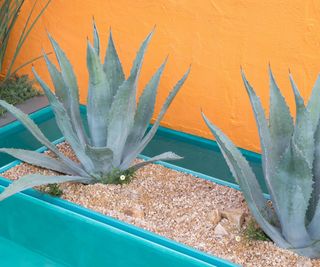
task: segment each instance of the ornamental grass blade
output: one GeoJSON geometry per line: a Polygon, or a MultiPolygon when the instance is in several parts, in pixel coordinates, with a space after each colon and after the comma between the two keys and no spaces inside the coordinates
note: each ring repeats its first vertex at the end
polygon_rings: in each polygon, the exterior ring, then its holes
{"type": "Polygon", "coordinates": [[[79,176],[49,176],[37,174],[30,174],[32,175],[27,175],[20,178],[19,180],[15,181],[6,188],[0,195],[0,201],[1,201],[17,193],[30,188],[43,185],[56,183],[73,182],[91,183],[92,179],[79,176]]]}
{"type": "Polygon", "coordinates": [[[184,158],[180,156],[170,151],[171,152],[166,152],[151,158],[149,160],[136,164],[131,167],[131,169],[137,170],[142,167],[148,164],[158,161],[175,160],[179,160],[184,158]]]}
{"type": "Polygon", "coordinates": [[[70,111],[72,124],[77,134],[80,141],[83,146],[87,143],[87,138],[82,121],[80,114],[79,96],[77,80],[72,67],[70,63],[65,54],[58,44],[49,34],[49,38],[54,49],[58,62],[60,66],[62,76],[65,83],[68,89],[68,100],[70,107],[70,111]]]}
{"type": "Polygon", "coordinates": [[[148,83],[143,91],[142,95],[140,97],[134,119],[134,123],[129,136],[127,137],[125,148],[126,150],[124,154],[130,153],[134,149],[138,143],[143,137],[148,127],[154,111],[154,107],[157,93],[158,86],[164,69],[167,62],[167,58],[153,76],[148,83]]]}
{"type": "Polygon", "coordinates": [[[112,94],[106,75],[104,71],[98,55],[94,49],[88,41],[87,48],[87,65],[89,73],[89,84],[87,104],[87,116],[89,129],[91,140],[91,144],[96,147],[101,147],[106,146],[107,142],[107,138],[108,116],[110,107],[112,103],[112,94]]]}
{"type": "Polygon", "coordinates": [[[279,230],[270,223],[275,220],[272,210],[267,205],[261,189],[251,168],[246,160],[228,137],[224,135],[222,131],[214,125],[202,114],[204,120],[215,137],[217,142],[226,161],[233,175],[239,184],[252,214],[255,218],[266,234],[280,246],[284,248],[290,247],[289,245],[283,238],[279,230]]]}
{"type": "Polygon", "coordinates": [[[127,154],[124,158],[120,168],[123,169],[128,168],[133,160],[135,159],[137,155],[143,151],[143,150],[151,140],[155,134],[159,126],[162,119],[173,100],[183,85],[188,76],[190,72],[190,67],[185,74],[183,76],[176,84],[166,99],[155,122],[148,133],[147,133],[137,147],[132,152],[127,154]]]}
{"type": "Polygon", "coordinates": [[[70,119],[62,103],[60,103],[56,97],[51,91],[47,85],[39,76],[36,72],[34,68],[32,70],[36,79],[44,91],[54,112],[57,124],[62,133],[66,140],[71,146],[77,157],[86,169],[86,171],[90,173],[94,168],[93,164],[90,158],[85,154],[84,148],[81,144],[79,139],[74,130],[70,119]]]}
{"type": "Polygon", "coordinates": [[[119,86],[124,82],[125,78],[125,77],[122,66],[117,53],[114,43],[111,30],[110,29],[108,45],[104,62],[103,68],[109,82],[110,88],[113,96],[117,93],[119,86]]]}
{"type": "Polygon", "coordinates": [[[38,153],[38,152],[20,149],[6,148],[0,148],[0,152],[6,153],[22,161],[39,167],[44,168],[71,175],[77,175],[77,173],[62,162],[59,161],[53,158],[42,153],[38,153]]]}

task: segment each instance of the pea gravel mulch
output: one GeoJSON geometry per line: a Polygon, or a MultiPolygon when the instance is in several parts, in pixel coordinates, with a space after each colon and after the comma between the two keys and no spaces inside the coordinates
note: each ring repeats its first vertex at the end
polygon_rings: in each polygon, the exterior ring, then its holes
{"type": "MultiPolygon", "coordinates": [[[[236,190],[197,178],[191,175],[175,171],[156,164],[150,164],[136,172],[136,177],[130,184],[120,185],[106,185],[102,184],[88,185],[69,183],[59,185],[63,192],[62,198],[104,214],[145,229],[208,253],[228,260],[243,266],[257,267],[261,266],[266,267],[270,266],[289,267],[293,266],[302,267],[320,267],[320,260],[309,260],[293,253],[279,248],[269,241],[248,240],[243,234],[243,230],[246,226],[250,216],[247,206],[240,192],[236,190]],[[244,211],[246,215],[246,221],[240,230],[229,226],[230,234],[223,236],[217,236],[214,231],[215,226],[209,216],[211,212],[217,209],[223,210],[227,208],[238,209],[244,211]]],[[[52,171],[45,170],[24,163],[16,166],[1,175],[13,180],[30,173],[57,174],[52,171]]],[[[57,146],[61,151],[71,158],[76,159],[68,144],[63,143],[57,146]]],[[[223,219],[222,223],[229,223],[223,219]]]]}

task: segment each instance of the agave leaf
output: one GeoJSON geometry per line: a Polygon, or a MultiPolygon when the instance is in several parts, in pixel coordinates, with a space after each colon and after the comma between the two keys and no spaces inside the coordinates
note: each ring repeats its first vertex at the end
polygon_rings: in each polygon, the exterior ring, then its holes
{"type": "Polygon", "coordinates": [[[137,170],[142,167],[148,164],[158,161],[175,160],[179,160],[184,158],[178,155],[170,151],[171,152],[166,152],[151,158],[149,160],[139,163],[136,164],[131,167],[132,169],[137,170]]]}
{"type": "Polygon", "coordinates": [[[307,108],[309,110],[315,133],[314,134],[314,144],[315,148],[314,149],[313,174],[313,182],[314,180],[313,188],[313,192],[308,214],[309,216],[309,220],[311,220],[310,215],[315,214],[310,227],[313,236],[320,238],[320,230],[318,230],[318,223],[320,219],[320,206],[319,202],[320,190],[320,125],[319,121],[320,117],[320,75],[318,75],[316,82],[312,90],[312,93],[308,103],[307,108]]]}
{"type": "Polygon", "coordinates": [[[315,129],[313,130],[315,131],[319,123],[320,115],[320,75],[318,75],[317,79],[314,86],[312,90],[312,93],[309,100],[307,107],[311,114],[311,120],[315,129]]]}
{"type": "Polygon", "coordinates": [[[54,145],[46,138],[38,127],[27,115],[17,108],[10,104],[2,100],[0,100],[0,105],[8,111],[22,123],[29,131],[41,144],[45,146],[50,150],[60,159],[71,168],[80,175],[85,176],[89,175],[83,170],[74,162],[65,156],[60,152],[58,150],[55,145],[54,145]]]}
{"type": "Polygon", "coordinates": [[[314,155],[314,129],[311,119],[311,114],[306,108],[304,104],[303,98],[302,98],[298,89],[290,73],[289,77],[295,97],[297,115],[296,116],[296,123],[293,136],[295,143],[306,159],[308,163],[310,168],[312,168],[313,161],[314,155]]]}
{"type": "MultiPolygon", "coordinates": [[[[294,81],[291,74],[289,76],[295,97],[296,103],[296,123],[294,131],[294,141],[298,148],[306,159],[311,170],[314,163],[314,156],[318,154],[314,150],[315,143],[314,137],[316,128],[314,128],[312,121],[315,115],[310,112],[310,109],[305,107],[304,102],[294,81]]],[[[307,214],[307,220],[311,221],[314,215],[317,208],[317,204],[319,199],[320,187],[319,189],[320,183],[317,178],[313,176],[313,190],[308,209],[307,214]]],[[[315,107],[312,107],[313,113],[315,107]]]]}
{"type": "Polygon", "coordinates": [[[293,132],[294,127],[292,118],[290,112],[285,100],[280,91],[275,81],[270,67],[269,66],[270,86],[270,110],[269,123],[270,133],[272,141],[272,151],[274,159],[273,164],[279,161],[280,157],[289,145],[293,132]]]}
{"type": "Polygon", "coordinates": [[[266,234],[280,246],[287,249],[290,245],[284,240],[278,228],[274,227],[271,223],[275,219],[271,209],[267,206],[266,201],[263,196],[263,193],[251,168],[246,160],[227,136],[225,136],[221,130],[214,125],[202,114],[203,117],[207,125],[215,137],[218,144],[229,167],[233,175],[239,183],[252,214],[255,218],[266,234]]]}
{"type": "Polygon", "coordinates": [[[320,217],[320,124],[319,122],[314,136],[315,140],[315,146],[314,150],[315,152],[313,166],[313,182],[314,180],[312,198],[310,201],[310,205],[309,210],[311,211],[307,214],[312,215],[314,216],[311,218],[309,216],[310,222],[310,223],[308,227],[308,230],[310,234],[315,240],[319,240],[320,238],[320,229],[319,225],[320,217]]]}
{"type": "MultiPolygon", "coordinates": [[[[137,53],[135,60],[134,60],[132,68],[131,67],[130,77],[134,77],[135,82],[137,82],[138,79],[140,74],[141,68],[146,50],[151,39],[154,31],[152,30],[147,36],[143,42],[142,43],[137,53]]],[[[133,88],[136,89],[136,86],[133,88]]]]}
{"type": "Polygon", "coordinates": [[[114,155],[114,165],[116,166],[120,164],[121,157],[124,146],[128,135],[133,124],[134,118],[134,112],[132,112],[135,104],[132,100],[134,96],[132,89],[133,83],[131,79],[124,82],[120,87],[115,97],[110,110],[110,114],[108,126],[107,147],[113,151],[114,155]]]}
{"type": "Polygon", "coordinates": [[[88,156],[92,159],[95,167],[94,172],[97,173],[109,173],[112,167],[113,157],[113,151],[106,147],[92,147],[88,145],[86,147],[86,152],[88,156]]]}
{"type": "Polygon", "coordinates": [[[64,81],[68,89],[68,100],[70,107],[70,111],[72,124],[77,134],[81,144],[84,146],[87,142],[87,138],[81,118],[80,114],[79,97],[78,87],[76,78],[72,67],[70,63],[65,54],[56,41],[49,35],[49,38],[53,47],[61,69],[61,73],[64,81]]]}
{"type": "Polygon", "coordinates": [[[87,177],[75,176],[49,176],[37,174],[30,174],[32,175],[27,175],[20,178],[19,180],[15,181],[6,188],[3,193],[0,194],[0,201],[1,201],[17,193],[30,188],[43,185],[57,183],[72,182],[76,182],[89,183],[93,180],[87,177]]]}
{"type": "Polygon", "coordinates": [[[56,67],[49,59],[47,55],[43,51],[43,55],[49,72],[55,89],[55,93],[58,98],[63,104],[67,111],[68,109],[69,111],[68,94],[68,89],[62,77],[62,75],[61,73],[56,67]]]}
{"type": "Polygon", "coordinates": [[[62,103],[60,103],[56,97],[51,91],[47,85],[39,76],[36,72],[34,68],[32,68],[35,77],[41,86],[47,96],[55,115],[57,124],[59,128],[64,136],[66,140],[72,147],[77,157],[84,167],[85,167],[86,171],[90,173],[94,168],[93,164],[90,158],[87,156],[83,147],[80,143],[80,141],[74,130],[70,119],[62,103]]]}
{"type": "Polygon", "coordinates": [[[307,160],[293,140],[290,145],[286,150],[278,166],[277,170],[274,174],[275,188],[275,193],[277,196],[280,213],[278,214],[282,228],[282,233],[286,240],[294,247],[301,247],[308,246],[311,241],[305,226],[305,217],[308,207],[312,191],[312,172],[307,160]]]}
{"type": "Polygon", "coordinates": [[[152,31],[144,41],[141,46],[138,52],[135,60],[132,67],[130,76],[119,88],[117,93],[114,98],[110,111],[110,114],[108,128],[107,147],[111,149],[114,153],[113,164],[115,166],[119,166],[122,158],[122,155],[125,144],[126,141],[134,122],[134,118],[136,106],[136,87],[137,81],[140,71],[147,46],[152,36],[152,31]]]}
{"type": "Polygon", "coordinates": [[[273,167],[274,165],[272,161],[274,160],[272,156],[272,142],[269,129],[267,119],[266,121],[265,113],[259,98],[256,94],[252,87],[247,80],[245,74],[241,68],[241,73],[243,81],[253,109],[256,122],[258,129],[260,140],[262,152],[262,164],[264,175],[269,192],[272,197],[272,185],[269,177],[272,177],[273,167]]]}
{"type": "Polygon", "coordinates": [[[59,151],[57,149],[44,135],[36,124],[24,113],[20,110],[14,106],[2,100],[0,100],[0,106],[1,106],[8,111],[22,123],[32,134],[34,136],[45,146],[51,150],[53,152],[58,155],[59,151]]]}
{"type": "Polygon", "coordinates": [[[97,147],[101,147],[106,145],[107,141],[107,137],[108,115],[110,107],[112,103],[112,93],[105,73],[104,73],[102,64],[100,62],[99,56],[88,41],[87,50],[87,65],[89,73],[89,84],[87,106],[87,114],[88,122],[92,145],[97,147]]]}
{"type": "Polygon", "coordinates": [[[144,136],[151,119],[154,111],[154,107],[157,91],[158,86],[164,69],[167,61],[167,58],[153,76],[146,86],[140,98],[135,115],[134,120],[134,124],[131,130],[130,134],[127,139],[125,147],[126,149],[124,154],[130,153],[134,149],[137,144],[144,136]]]}
{"type": "Polygon", "coordinates": [[[125,77],[122,66],[117,53],[112,36],[112,33],[110,29],[110,31],[108,45],[108,46],[103,67],[104,71],[106,74],[112,93],[113,97],[116,94],[119,87],[124,81],[125,77]]]}
{"type": "Polygon", "coordinates": [[[93,35],[94,39],[93,40],[94,48],[96,52],[96,53],[99,57],[100,53],[100,40],[99,35],[96,24],[94,18],[93,21],[93,35]]]}
{"type": "Polygon", "coordinates": [[[273,153],[272,143],[270,130],[266,119],[264,110],[260,101],[260,100],[247,80],[243,70],[241,70],[241,75],[253,109],[257,126],[258,126],[258,129],[260,140],[262,152],[262,164],[264,175],[265,181],[276,211],[278,212],[279,208],[276,199],[274,199],[274,193],[273,174],[275,170],[275,166],[278,159],[278,157],[274,156],[273,153]]]}
{"type": "Polygon", "coordinates": [[[20,160],[30,164],[33,165],[44,168],[71,175],[77,175],[77,174],[73,169],[69,168],[66,164],[44,154],[33,151],[25,150],[21,149],[5,148],[0,148],[0,152],[6,153],[20,160]]]}
{"type": "Polygon", "coordinates": [[[155,134],[160,124],[160,122],[165,114],[170,105],[184,83],[188,76],[190,72],[190,67],[185,74],[183,76],[176,84],[168,96],[165,102],[162,107],[160,112],[155,122],[148,133],[146,134],[142,140],[134,150],[126,155],[125,156],[120,166],[121,169],[125,169],[129,167],[131,163],[136,157],[137,155],[143,151],[143,150],[151,140],[155,134]]]}

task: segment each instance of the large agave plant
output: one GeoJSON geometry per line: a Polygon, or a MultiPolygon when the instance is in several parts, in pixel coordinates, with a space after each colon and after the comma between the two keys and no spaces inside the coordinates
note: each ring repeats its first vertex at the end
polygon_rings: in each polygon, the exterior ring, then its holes
{"type": "Polygon", "coordinates": [[[109,40],[104,63],[100,62],[100,48],[98,31],[94,24],[94,38],[93,47],[88,40],[87,49],[87,66],[89,74],[89,84],[87,104],[87,116],[88,130],[87,132],[80,115],[78,85],[71,65],[65,54],[55,40],[49,35],[50,40],[61,70],[58,70],[45,54],[43,54],[55,89],[55,95],[33,68],[34,75],[46,94],[54,112],[57,125],[72,148],[80,163],[76,163],[65,156],[46,138],[34,122],[25,114],[10,104],[0,100],[0,105],[11,113],[45,146],[54,153],[56,159],[36,152],[18,149],[1,148],[0,151],[11,155],[23,161],[34,165],[53,170],[66,175],[62,176],[46,176],[35,174],[24,176],[9,186],[0,196],[0,200],[24,189],[39,185],[72,181],[78,181],[84,183],[122,183],[127,182],[122,175],[114,175],[114,173],[131,172],[151,162],[162,160],[173,160],[181,158],[172,152],[167,152],[152,158],[148,161],[131,166],[132,162],[150,141],[156,132],[162,119],[168,108],[189,74],[189,69],[177,83],[167,98],[158,116],[151,129],[147,131],[154,109],[157,88],[167,60],[158,69],[145,87],[137,105],[136,100],[137,84],[144,55],[153,32],[149,34],[142,44],[136,56],[129,76],[126,80],[110,31],[109,40]]]}
{"type": "Polygon", "coordinates": [[[242,77],[251,102],[259,132],[262,154],[262,162],[264,177],[272,202],[272,208],[267,204],[255,175],[244,157],[226,135],[203,115],[204,120],[214,135],[228,165],[241,188],[252,214],[266,234],[280,247],[292,250],[301,255],[313,258],[320,258],[320,204],[319,200],[320,188],[320,126],[319,122],[320,112],[320,77],[316,82],[309,101],[306,106],[290,73],[289,77],[295,98],[296,108],[296,118],[294,123],[287,105],[278,87],[270,69],[270,109],[269,122],[266,117],[259,99],[243,73],[242,77]]]}

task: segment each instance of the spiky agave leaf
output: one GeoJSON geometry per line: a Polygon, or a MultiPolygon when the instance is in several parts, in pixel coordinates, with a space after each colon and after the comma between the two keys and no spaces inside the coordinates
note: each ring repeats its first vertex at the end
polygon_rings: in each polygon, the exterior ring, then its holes
{"type": "Polygon", "coordinates": [[[70,106],[71,121],[81,143],[83,145],[87,144],[88,141],[81,118],[80,114],[79,93],[78,87],[77,80],[70,62],[63,51],[55,40],[48,34],[49,38],[52,45],[60,67],[63,80],[68,90],[68,102],[70,106]]]}
{"type": "Polygon", "coordinates": [[[181,88],[188,76],[190,72],[190,67],[185,74],[183,76],[176,84],[166,99],[155,122],[149,131],[143,138],[136,146],[132,151],[133,152],[129,153],[123,157],[123,161],[121,162],[120,169],[127,169],[130,165],[132,161],[136,158],[138,154],[142,152],[143,150],[151,140],[155,134],[157,130],[160,125],[160,122],[168,109],[174,98],[177,94],[181,88]]]}
{"type": "Polygon", "coordinates": [[[285,248],[291,247],[283,238],[278,228],[271,224],[274,217],[272,210],[268,207],[259,184],[251,168],[246,160],[228,137],[224,135],[222,131],[214,125],[202,114],[205,121],[211,132],[213,133],[227,163],[233,175],[237,180],[242,190],[248,205],[255,218],[267,235],[273,238],[280,245],[285,248]]]}
{"type": "Polygon", "coordinates": [[[137,170],[148,164],[158,161],[175,160],[179,160],[184,158],[172,152],[166,152],[151,158],[146,161],[139,163],[136,164],[131,167],[133,170],[137,170]]]}
{"type": "Polygon", "coordinates": [[[92,160],[86,155],[85,150],[80,141],[74,129],[73,129],[71,120],[68,114],[63,105],[56,97],[51,91],[47,85],[39,76],[33,68],[33,72],[35,77],[43,89],[45,93],[54,112],[56,121],[58,126],[62,133],[65,137],[66,141],[70,144],[74,151],[77,157],[83,166],[86,172],[90,174],[94,170],[94,166],[92,160]]]}
{"type": "Polygon", "coordinates": [[[79,165],[71,160],[65,156],[57,149],[55,145],[50,142],[44,135],[36,124],[29,118],[27,114],[23,113],[22,111],[10,104],[9,104],[2,100],[0,100],[0,106],[1,106],[7,110],[22,123],[39,142],[50,150],[63,162],[75,171],[75,172],[84,177],[88,177],[88,173],[82,169],[79,165]]]}
{"type": "Polygon", "coordinates": [[[112,35],[112,32],[110,28],[108,45],[104,62],[103,68],[109,82],[113,97],[115,95],[118,90],[118,89],[125,79],[125,77],[122,66],[115,47],[112,35]]]}
{"type": "Polygon", "coordinates": [[[87,177],[75,176],[49,176],[37,174],[30,174],[32,175],[27,175],[20,178],[20,179],[15,181],[6,188],[0,195],[0,201],[1,201],[17,193],[22,191],[33,187],[38,186],[49,184],[59,183],[70,182],[75,182],[88,183],[92,182],[92,179],[87,177]]]}
{"type": "MultiPolygon", "coordinates": [[[[87,52],[87,65],[89,73],[89,87],[87,116],[89,127],[89,137],[85,132],[79,109],[79,98],[77,81],[71,65],[65,54],[56,41],[49,35],[53,47],[60,67],[60,71],[45,54],[44,56],[55,90],[55,95],[34,70],[34,75],[46,94],[52,107],[59,128],[74,151],[81,164],[76,163],[62,154],[43,134],[40,130],[28,116],[7,103],[0,101],[0,105],[7,109],[16,116],[39,141],[50,149],[59,159],[54,159],[31,152],[26,152],[22,156],[23,151],[4,149],[3,152],[13,155],[31,164],[73,175],[60,178],[50,178],[53,183],[69,181],[81,176],[83,181],[94,182],[112,182],[119,183],[118,179],[109,179],[113,173],[130,172],[152,162],[160,160],[175,160],[181,158],[172,152],[167,152],[152,158],[148,161],[138,164],[130,168],[131,163],[150,141],[154,135],[166,111],[188,76],[190,69],[175,86],[165,102],[155,123],[149,132],[145,135],[153,111],[157,89],[166,61],[160,67],[145,88],[137,107],[136,99],[137,84],[145,52],[152,36],[153,30],[146,38],[138,51],[129,76],[126,81],[110,32],[109,42],[104,64],[101,64],[99,56],[100,49],[98,32],[94,23],[94,43],[93,47],[88,41],[87,52]],[[132,145],[132,149],[127,147],[132,145]]],[[[11,186],[5,196],[31,186],[47,183],[49,178],[38,176],[28,176],[29,180],[25,178],[11,186]]]]}
{"type": "Polygon", "coordinates": [[[89,73],[89,83],[87,103],[87,116],[90,135],[91,140],[91,144],[96,147],[106,146],[107,140],[107,133],[109,113],[110,107],[112,103],[113,97],[110,86],[105,73],[99,57],[95,50],[88,41],[87,48],[87,66],[89,73]]]}
{"type": "Polygon", "coordinates": [[[44,154],[33,151],[21,149],[7,148],[0,148],[0,152],[6,153],[20,160],[30,164],[33,165],[63,173],[71,175],[76,175],[78,174],[74,170],[64,163],[44,154]]]}
{"type": "Polygon", "coordinates": [[[139,76],[145,52],[153,34],[152,31],[146,38],[142,44],[138,52],[133,64],[129,78],[122,83],[117,92],[114,98],[113,102],[111,106],[108,128],[107,147],[113,151],[113,166],[119,166],[121,162],[123,150],[128,136],[133,125],[134,121],[134,117],[136,106],[136,92],[137,80],[139,76]]]}
{"type": "Polygon", "coordinates": [[[293,123],[289,109],[275,81],[270,68],[270,124],[267,128],[266,119],[260,101],[242,73],[243,79],[255,114],[261,141],[264,171],[264,175],[275,209],[275,213],[281,225],[272,232],[259,213],[262,201],[262,193],[248,164],[241,154],[227,137],[204,117],[205,121],[214,135],[226,161],[239,184],[248,203],[249,208],[262,228],[279,246],[291,249],[302,255],[310,257],[320,257],[320,231],[318,226],[320,218],[320,205],[316,199],[313,204],[310,200],[314,189],[313,182],[320,177],[314,177],[314,162],[316,161],[317,133],[319,126],[315,127],[315,124],[319,125],[320,109],[316,104],[320,98],[315,92],[320,89],[315,86],[307,108],[290,73],[290,80],[295,98],[297,115],[295,125],[293,123]]]}
{"type": "Polygon", "coordinates": [[[135,147],[141,140],[145,134],[148,127],[153,114],[156,97],[158,86],[164,69],[167,61],[167,58],[153,76],[145,87],[140,97],[136,112],[135,111],[134,123],[129,135],[126,141],[125,150],[123,154],[125,155],[131,152],[135,147]]]}

